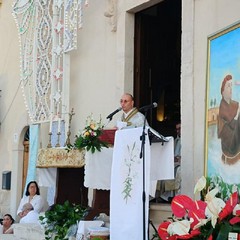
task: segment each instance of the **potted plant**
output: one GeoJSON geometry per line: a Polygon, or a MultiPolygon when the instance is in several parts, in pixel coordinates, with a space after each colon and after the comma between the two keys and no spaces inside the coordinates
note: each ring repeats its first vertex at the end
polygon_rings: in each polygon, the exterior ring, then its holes
{"type": "Polygon", "coordinates": [[[46,211],[44,215],[39,217],[40,221],[40,223],[44,226],[45,232],[45,239],[48,240],[52,239],[57,240],[62,240],[67,239],[72,236],[75,236],[77,232],[78,222],[84,218],[87,212],[87,209],[82,207],[79,205],[70,203],[69,201],[65,201],[64,204],[56,204],[51,207],[48,211],[46,211]]]}
{"type": "Polygon", "coordinates": [[[218,240],[239,239],[240,229],[240,210],[239,195],[237,189],[234,189],[229,198],[225,201],[217,196],[219,192],[218,186],[212,189],[207,188],[207,182],[205,177],[203,176],[197,183],[194,189],[194,194],[198,192],[204,192],[203,196],[203,200],[194,200],[186,195],[178,195],[174,197],[171,203],[171,206],[173,214],[173,218],[163,222],[159,225],[158,232],[161,240],[189,239],[196,240],[218,240]],[[232,234],[237,237],[232,238],[232,234]]]}

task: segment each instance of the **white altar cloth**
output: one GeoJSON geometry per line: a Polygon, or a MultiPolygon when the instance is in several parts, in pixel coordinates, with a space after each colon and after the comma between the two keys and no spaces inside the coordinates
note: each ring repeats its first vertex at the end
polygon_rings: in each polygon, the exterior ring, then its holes
{"type": "MultiPolygon", "coordinates": [[[[113,153],[113,148],[102,148],[101,152],[96,151],[93,155],[91,152],[86,152],[85,159],[85,171],[84,186],[89,188],[103,190],[110,190],[111,182],[112,161],[113,153]]],[[[166,137],[169,141],[162,144],[158,142],[150,145],[151,156],[151,160],[150,179],[152,181],[170,179],[174,179],[174,141],[173,137],[166,137]]],[[[125,130],[118,130],[121,131],[127,131],[125,130]]]]}
{"type": "Polygon", "coordinates": [[[113,152],[113,148],[102,148],[101,152],[96,151],[93,155],[91,152],[86,152],[85,159],[85,169],[84,186],[90,188],[95,189],[108,190],[110,189],[111,179],[112,158],[113,152]]]}

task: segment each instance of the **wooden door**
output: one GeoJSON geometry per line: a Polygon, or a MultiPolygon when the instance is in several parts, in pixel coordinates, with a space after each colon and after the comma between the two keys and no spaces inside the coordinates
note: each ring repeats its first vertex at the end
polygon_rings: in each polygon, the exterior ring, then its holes
{"type": "Polygon", "coordinates": [[[81,206],[87,207],[88,205],[88,191],[86,187],[84,187],[84,169],[83,167],[81,168],[58,168],[57,184],[57,188],[56,203],[62,204],[67,200],[72,203],[81,204],[81,206]]]}
{"type": "Polygon", "coordinates": [[[154,6],[137,13],[135,17],[135,39],[134,72],[134,93],[136,106],[138,107],[150,104],[154,102],[158,102],[159,108],[162,103],[164,110],[164,120],[160,121],[157,117],[157,108],[150,110],[147,117],[149,124],[163,135],[175,135],[175,121],[180,118],[180,79],[181,57],[181,0],[176,0],[172,1],[166,0],[154,6]]]}
{"type": "Polygon", "coordinates": [[[22,181],[22,194],[23,192],[25,187],[27,175],[28,168],[29,158],[29,141],[27,140],[26,139],[23,143],[24,148],[23,157],[23,166],[22,181]]]}

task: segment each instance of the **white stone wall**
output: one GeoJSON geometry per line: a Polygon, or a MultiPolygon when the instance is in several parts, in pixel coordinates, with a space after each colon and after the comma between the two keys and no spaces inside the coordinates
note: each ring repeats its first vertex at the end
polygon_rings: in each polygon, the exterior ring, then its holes
{"type": "Polygon", "coordinates": [[[208,37],[213,34],[235,23],[240,20],[240,17],[238,9],[240,9],[240,1],[236,0],[231,1],[231,5],[228,0],[182,0],[182,61],[181,94],[182,118],[182,158],[183,192],[193,196],[193,188],[198,178],[199,178],[204,174],[205,132],[205,117],[206,95],[207,57],[208,37]]]}
{"type": "Polygon", "coordinates": [[[0,190],[0,218],[1,218],[6,214],[10,212],[10,205],[9,205],[11,197],[11,192],[7,190],[0,190]]]}

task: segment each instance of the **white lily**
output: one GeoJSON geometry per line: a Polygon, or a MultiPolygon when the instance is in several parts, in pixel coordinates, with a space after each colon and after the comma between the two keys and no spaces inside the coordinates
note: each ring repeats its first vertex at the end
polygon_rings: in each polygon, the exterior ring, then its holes
{"type": "Polygon", "coordinates": [[[190,220],[184,220],[173,222],[168,226],[167,231],[170,235],[171,236],[176,234],[180,236],[184,235],[189,234],[190,226],[193,221],[192,217],[190,220]]]}
{"type": "Polygon", "coordinates": [[[236,215],[236,211],[239,210],[240,210],[240,204],[236,204],[236,205],[233,210],[233,215],[236,215]]]}
{"type": "Polygon", "coordinates": [[[215,198],[216,194],[219,192],[218,188],[215,188],[213,189],[206,194],[205,199],[206,202],[210,202],[211,200],[215,198]]]}
{"type": "Polygon", "coordinates": [[[206,217],[211,219],[211,223],[214,229],[216,224],[219,214],[223,208],[224,208],[226,204],[225,203],[222,199],[214,197],[209,201],[205,201],[207,202],[207,206],[205,210],[205,213],[206,217]]]}
{"type": "Polygon", "coordinates": [[[209,219],[198,219],[198,223],[194,226],[193,230],[200,228],[202,226],[206,225],[207,222],[211,220],[212,219],[207,218],[209,219]]]}
{"type": "Polygon", "coordinates": [[[206,179],[203,175],[198,181],[195,186],[194,189],[194,194],[196,194],[196,193],[201,191],[205,188],[206,184],[206,179]]]}

